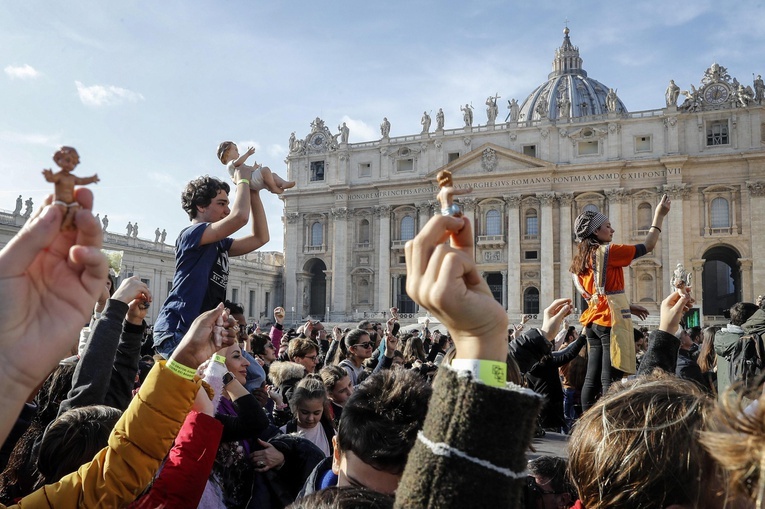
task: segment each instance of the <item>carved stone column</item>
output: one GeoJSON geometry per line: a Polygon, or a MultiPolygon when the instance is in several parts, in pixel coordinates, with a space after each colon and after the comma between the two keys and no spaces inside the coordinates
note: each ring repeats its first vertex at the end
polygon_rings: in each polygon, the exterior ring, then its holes
{"type": "Polygon", "coordinates": [[[670,281],[672,272],[677,263],[681,263],[685,264],[684,247],[684,200],[690,195],[690,188],[685,184],[671,184],[664,186],[664,191],[672,201],[672,206],[671,211],[666,218],[662,227],[663,230],[659,238],[662,245],[662,251],[655,251],[662,254],[662,263],[664,281],[670,281]]]}
{"type": "MultiPolygon", "coordinates": [[[[331,305],[336,312],[347,314],[349,310],[346,305],[347,301],[348,278],[350,273],[350,269],[348,265],[348,255],[349,251],[348,238],[348,219],[350,212],[347,208],[343,207],[331,209],[331,215],[333,222],[332,269],[333,276],[332,280],[333,286],[330,293],[334,298],[334,302],[327,301],[327,305],[331,305]]],[[[331,282],[327,281],[328,291],[331,282]]]]}
{"type": "Polygon", "coordinates": [[[398,307],[399,292],[400,284],[400,274],[393,274],[391,278],[393,287],[392,296],[392,306],[398,307]]]}
{"type": "MultiPolygon", "coordinates": [[[[762,293],[762,289],[765,288],[765,256],[760,255],[765,252],[765,221],[761,220],[753,220],[750,222],[751,240],[751,252],[756,254],[752,260],[752,282],[753,286],[758,292],[762,293]]],[[[755,214],[765,210],[765,182],[760,181],[758,182],[747,182],[746,185],[749,192],[749,217],[756,218],[755,214]]]]}
{"type": "Polygon", "coordinates": [[[394,305],[390,300],[391,296],[390,283],[390,240],[390,206],[384,205],[374,207],[374,213],[379,231],[377,237],[379,240],[379,245],[375,246],[378,253],[378,268],[376,278],[378,282],[376,295],[374,301],[376,310],[386,310],[394,305]]]}
{"type": "Polygon", "coordinates": [[[507,310],[508,301],[507,298],[507,290],[508,270],[501,270],[502,280],[502,305],[505,310],[507,310]]]}
{"type": "MultiPolygon", "coordinates": [[[[703,315],[703,268],[706,261],[705,259],[691,259],[693,278],[691,288],[692,286],[692,296],[697,302],[693,305],[699,308],[703,315]]],[[[660,292],[660,299],[664,292],[660,292]]],[[[659,289],[663,286],[657,285],[659,289]]]]}
{"type": "Polygon", "coordinates": [[[512,195],[510,196],[505,196],[504,200],[507,205],[508,217],[507,231],[508,237],[507,248],[508,270],[507,292],[508,296],[508,303],[507,308],[509,316],[516,316],[522,313],[521,272],[520,262],[521,248],[520,211],[521,195],[512,195]]]}
{"type": "Polygon", "coordinates": [[[559,283],[560,287],[558,296],[565,298],[573,297],[573,284],[569,269],[573,254],[572,228],[573,222],[571,209],[573,201],[573,193],[564,193],[558,195],[560,220],[559,255],[560,262],[559,267],[559,283]]]}
{"type": "Polygon", "coordinates": [[[752,281],[752,274],[753,262],[751,258],[741,258],[737,261],[740,268],[741,294],[742,300],[744,302],[754,302],[756,297],[753,290],[752,281]]]}
{"type": "Polygon", "coordinates": [[[431,216],[431,212],[433,205],[433,200],[429,201],[420,203],[417,207],[418,215],[418,223],[417,232],[421,231],[431,216]]]}
{"type": "Polygon", "coordinates": [[[301,215],[297,212],[286,212],[283,221],[286,230],[284,252],[287,253],[285,257],[285,263],[284,282],[285,286],[284,305],[285,310],[289,311],[294,307],[298,311],[301,297],[301,293],[299,293],[297,275],[299,271],[298,265],[303,249],[303,244],[301,243],[302,221],[300,221],[301,215]]]}
{"type": "Polygon", "coordinates": [[[555,193],[538,193],[536,195],[540,202],[540,223],[539,227],[540,235],[540,265],[541,269],[540,310],[548,305],[555,299],[554,277],[554,236],[552,210],[552,206],[555,199],[555,193]]]}
{"type": "Polygon", "coordinates": [[[330,312],[334,312],[337,314],[342,314],[344,319],[347,314],[352,313],[352,310],[348,311],[341,308],[338,308],[332,300],[333,293],[332,288],[332,272],[328,270],[324,271],[326,284],[325,287],[325,308],[322,312],[322,316],[326,316],[323,321],[329,321],[330,312]],[[331,311],[327,313],[327,307],[331,311]]]}

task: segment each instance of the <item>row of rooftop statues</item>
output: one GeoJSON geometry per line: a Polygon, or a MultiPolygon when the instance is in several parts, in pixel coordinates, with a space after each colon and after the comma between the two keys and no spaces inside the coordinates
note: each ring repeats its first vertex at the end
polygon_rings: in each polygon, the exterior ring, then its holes
{"type": "MultiPolygon", "coordinates": [[[[682,90],[671,79],[665,93],[666,107],[677,107],[680,111],[691,112],[698,111],[706,107],[746,107],[753,104],[762,104],[765,99],[765,83],[760,75],[753,77],[753,86],[744,86],[729,75],[725,67],[715,63],[705,71],[700,89],[691,84],[689,90],[682,90]],[[684,101],[678,108],[678,101],[681,95],[686,96],[684,101]]],[[[580,114],[584,116],[596,113],[588,110],[593,108],[587,101],[573,105],[566,87],[561,84],[554,102],[550,101],[549,90],[543,90],[535,100],[533,110],[528,113],[529,117],[534,114],[539,118],[548,118],[550,105],[557,109],[557,118],[565,120],[572,117],[572,105],[577,107],[580,114]]],[[[499,114],[498,100],[502,97],[497,93],[485,100],[487,125],[495,125],[499,114]]],[[[609,88],[603,105],[608,113],[625,113],[624,107],[618,97],[615,89],[609,88]]],[[[331,149],[337,149],[340,144],[348,144],[349,129],[344,121],[338,128],[339,133],[331,136],[331,140],[327,140],[331,149]]],[[[507,103],[508,112],[505,122],[517,122],[524,121],[520,103],[514,98],[507,103]]],[[[473,126],[475,109],[471,102],[460,106],[464,127],[469,128],[473,126]]],[[[422,127],[421,134],[431,133],[432,122],[432,110],[423,112],[420,123],[422,127]]],[[[296,139],[294,131],[289,140],[290,153],[301,153],[305,147],[305,142],[296,139]]],[[[435,115],[435,133],[444,132],[444,111],[440,107],[435,115]]],[[[391,122],[385,117],[379,127],[383,139],[390,137],[391,122]]]]}

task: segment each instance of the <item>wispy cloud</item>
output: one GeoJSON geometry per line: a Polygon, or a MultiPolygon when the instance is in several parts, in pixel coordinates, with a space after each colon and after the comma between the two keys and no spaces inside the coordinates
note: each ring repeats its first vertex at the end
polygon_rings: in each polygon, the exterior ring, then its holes
{"type": "Polygon", "coordinates": [[[19,79],[33,79],[41,76],[41,73],[28,64],[24,64],[23,66],[15,66],[9,65],[4,68],[5,73],[12,78],[19,79]]]}
{"type": "Polygon", "coordinates": [[[15,144],[26,144],[47,146],[54,147],[58,147],[62,144],[60,143],[61,135],[57,134],[52,135],[35,133],[21,133],[9,131],[0,131],[0,141],[15,144]]]}
{"type": "Polygon", "coordinates": [[[79,81],[74,81],[81,101],[88,106],[94,106],[98,107],[119,104],[127,101],[134,103],[144,100],[144,96],[137,92],[111,85],[98,85],[86,86],[79,81]]]}
{"type": "Polygon", "coordinates": [[[342,122],[345,122],[349,130],[349,141],[354,142],[359,142],[371,140],[380,138],[380,134],[378,130],[362,121],[353,119],[346,115],[342,117],[342,122]]]}

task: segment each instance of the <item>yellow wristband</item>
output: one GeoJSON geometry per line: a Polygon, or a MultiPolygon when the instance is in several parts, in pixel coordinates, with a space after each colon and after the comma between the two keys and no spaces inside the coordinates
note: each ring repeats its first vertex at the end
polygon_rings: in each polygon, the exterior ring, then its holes
{"type": "Polygon", "coordinates": [[[248,186],[250,183],[251,182],[247,179],[246,179],[243,178],[238,181],[237,180],[237,185],[241,184],[242,183],[246,183],[248,186]]]}
{"type": "Polygon", "coordinates": [[[476,379],[481,381],[487,385],[495,387],[505,387],[507,374],[507,366],[505,362],[501,362],[485,360],[469,359],[454,359],[451,363],[451,367],[458,370],[470,371],[476,379]]]}
{"type": "Polygon", "coordinates": [[[226,357],[218,354],[215,354],[214,357],[214,361],[223,364],[227,363],[226,362],[226,357]]]}
{"type": "Polygon", "coordinates": [[[172,359],[165,364],[167,369],[179,376],[185,379],[189,380],[193,380],[196,374],[196,370],[192,368],[186,366],[172,359]]]}

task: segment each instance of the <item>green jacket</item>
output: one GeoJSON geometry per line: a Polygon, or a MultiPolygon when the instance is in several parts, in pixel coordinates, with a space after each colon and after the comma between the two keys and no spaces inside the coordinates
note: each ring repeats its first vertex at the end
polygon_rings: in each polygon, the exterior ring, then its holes
{"type": "Polygon", "coordinates": [[[728,324],[725,329],[722,329],[715,334],[714,341],[714,349],[717,356],[717,370],[718,400],[722,402],[723,394],[730,385],[730,377],[729,373],[730,367],[729,359],[740,337],[744,336],[744,329],[736,325],[728,324]]]}

